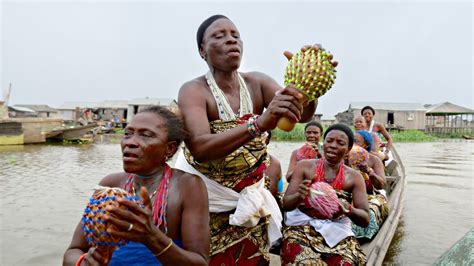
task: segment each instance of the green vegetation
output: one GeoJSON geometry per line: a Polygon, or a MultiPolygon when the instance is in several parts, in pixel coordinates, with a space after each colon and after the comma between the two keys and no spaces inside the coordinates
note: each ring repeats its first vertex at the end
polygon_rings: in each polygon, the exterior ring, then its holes
{"type": "Polygon", "coordinates": [[[300,124],[298,123],[292,131],[288,132],[286,132],[277,128],[276,129],[272,131],[272,140],[283,141],[305,141],[304,132],[304,130],[305,124],[300,124]]]}
{"type": "MultiPolygon", "coordinates": [[[[446,136],[432,136],[427,134],[422,131],[416,130],[405,130],[400,132],[394,131],[390,132],[395,143],[396,142],[424,142],[435,141],[439,139],[440,137],[445,138],[461,138],[461,134],[450,136],[452,135],[446,136]]],[[[290,132],[286,132],[278,129],[272,130],[272,140],[281,141],[305,141],[304,134],[304,128],[305,124],[296,124],[295,129],[290,132]]]]}
{"type": "Polygon", "coordinates": [[[94,139],[85,139],[85,138],[83,139],[69,140],[63,139],[61,143],[64,145],[79,145],[88,144],[94,141],[92,140],[94,139]]]}
{"type": "Polygon", "coordinates": [[[122,134],[123,135],[125,131],[123,130],[125,129],[114,129],[114,134],[122,134]]]}
{"type": "Polygon", "coordinates": [[[445,135],[439,134],[435,134],[433,135],[439,138],[450,139],[462,139],[464,134],[469,136],[469,134],[463,133],[450,133],[448,134],[443,134],[445,135]]]}
{"type": "Polygon", "coordinates": [[[394,142],[425,142],[436,141],[438,138],[427,134],[422,131],[412,129],[410,130],[404,130],[399,132],[395,131],[390,131],[390,133],[392,137],[394,142]]]}
{"type": "Polygon", "coordinates": [[[113,144],[117,144],[121,143],[122,137],[123,136],[112,136],[114,137],[110,137],[108,140],[108,143],[113,144]]]}

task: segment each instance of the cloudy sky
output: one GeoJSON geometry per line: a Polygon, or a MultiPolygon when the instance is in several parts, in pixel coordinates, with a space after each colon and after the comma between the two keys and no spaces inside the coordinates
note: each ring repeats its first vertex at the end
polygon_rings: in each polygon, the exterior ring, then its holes
{"type": "Polygon", "coordinates": [[[414,103],[437,103],[447,101],[473,108],[473,2],[411,2],[405,1],[383,2],[364,1],[298,2],[264,1],[254,3],[238,1],[212,2],[169,2],[147,1],[137,3],[129,1],[55,1],[51,2],[31,1],[1,1],[1,89],[7,89],[9,82],[13,84],[10,104],[47,104],[56,108],[66,101],[128,100],[143,97],[176,98],[180,87],[184,82],[205,73],[208,67],[198,55],[195,34],[200,23],[209,16],[218,13],[226,15],[233,20],[240,31],[245,45],[241,71],[258,71],[266,73],[282,84],[286,59],[281,55],[284,50],[296,51],[305,44],[321,43],[339,62],[336,84],[321,100],[317,112],[329,117],[346,109],[351,101],[405,102],[414,103]]]}

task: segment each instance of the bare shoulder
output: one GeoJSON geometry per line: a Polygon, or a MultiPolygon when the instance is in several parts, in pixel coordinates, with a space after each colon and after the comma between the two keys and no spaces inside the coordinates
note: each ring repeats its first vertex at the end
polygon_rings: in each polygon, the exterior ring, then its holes
{"type": "Polygon", "coordinates": [[[247,84],[252,84],[264,89],[270,85],[278,85],[276,81],[268,75],[261,72],[254,71],[252,72],[241,73],[242,77],[243,77],[247,84]]]}
{"type": "Polygon", "coordinates": [[[369,159],[371,163],[372,161],[372,164],[378,163],[378,162],[382,163],[382,162],[379,157],[370,152],[369,153],[369,159]]]}
{"type": "Polygon", "coordinates": [[[246,81],[248,80],[253,81],[259,81],[270,78],[269,76],[261,72],[256,71],[253,71],[249,72],[239,72],[246,81]]]}
{"type": "Polygon", "coordinates": [[[190,173],[188,173],[178,169],[173,169],[173,177],[176,178],[177,182],[179,185],[180,189],[186,190],[191,189],[193,190],[193,193],[197,190],[201,188],[205,189],[205,185],[203,180],[200,177],[190,173]]]}
{"type": "Polygon", "coordinates": [[[179,91],[178,98],[178,105],[184,117],[185,122],[188,127],[194,128],[204,123],[203,119],[207,119],[207,113],[210,111],[207,108],[208,104],[213,98],[212,94],[208,88],[204,76],[202,76],[187,82],[183,84],[179,91]]]}
{"type": "Polygon", "coordinates": [[[376,126],[378,130],[381,130],[385,128],[385,127],[382,123],[378,122],[375,122],[375,128],[376,126]]]}
{"type": "Polygon", "coordinates": [[[263,73],[259,72],[250,72],[242,74],[247,84],[249,84],[254,94],[254,98],[258,98],[261,103],[263,103],[263,106],[256,106],[262,110],[264,107],[268,107],[269,104],[273,98],[276,92],[282,88],[274,79],[267,75],[263,73]]]}
{"type": "Polygon", "coordinates": [[[346,177],[348,176],[352,179],[354,180],[359,179],[363,179],[362,175],[357,171],[346,165],[344,165],[344,169],[345,171],[346,177]]]}
{"type": "Polygon", "coordinates": [[[294,149],[296,150],[293,150],[291,154],[291,158],[295,158],[295,160],[299,149],[294,149]]]}
{"type": "Polygon", "coordinates": [[[316,164],[318,160],[316,159],[304,159],[297,162],[296,165],[295,169],[302,169],[302,171],[306,174],[308,174],[313,173],[316,166],[316,164]]]}
{"type": "Polygon", "coordinates": [[[270,160],[272,165],[273,163],[275,166],[279,165],[277,166],[281,167],[281,164],[279,159],[273,155],[270,155],[270,160]]]}
{"type": "Polygon", "coordinates": [[[304,159],[297,162],[298,167],[299,166],[304,167],[311,167],[315,166],[317,161],[319,160],[316,159],[304,159]]]}
{"type": "Polygon", "coordinates": [[[193,94],[197,94],[203,90],[206,90],[206,82],[204,76],[200,76],[192,80],[185,82],[181,87],[179,91],[179,95],[192,93],[193,94]]]}
{"type": "Polygon", "coordinates": [[[123,172],[119,172],[117,173],[113,173],[106,176],[100,181],[99,185],[103,186],[112,187],[122,187],[128,176],[128,174],[123,172]]]}

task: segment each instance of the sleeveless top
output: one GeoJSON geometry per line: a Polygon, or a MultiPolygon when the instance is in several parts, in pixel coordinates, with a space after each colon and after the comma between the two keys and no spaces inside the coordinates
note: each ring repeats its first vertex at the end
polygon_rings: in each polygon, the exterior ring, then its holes
{"type": "Polygon", "coordinates": [[[376,121],[372,120],[369,127],[368,132],[372,132],[373,130],[374,124],[375,126],[375,122],[376,121]]]}
{"type": "MultiPolygon", "coordinates": [[[[110,261],[109,266],[126,266],[155,265],[162,265],[160,262],[153,254],[144,244],[137,242],[130,241],[125,245],[115,251],[114,252],[110,261]]],[[[181,240],[173,240],[174,244],[182,248],[183,245],[181,240]]]]}
{"type": "Polygon", "coordinates": [[[297,162],[301,160],[308,159],[317,159],[322,158],[322,153],[321,155],[322,148],[320,143],[314,144],[315,143],[306,142],[305,144],[300,147],[297,151],[296,156],[296,160],[297,162]]]}
{"type": "MultiPolygon", "coordinates": [[[[266,140],[269,135],[265,132],[260,136],[252,139],[225,157],[204,162],[197,162],[185,145],[183,148],[184,154],[187,162],[197,170],[211,179],[226,187],[239,191],[245,187],[259,181],[262,176],[265,169],[269,164],[269,158],[266,147],[266,140]]],[[[205,76],[208,85],[213,95],[216,102],[219,114],[219,120],[210,121],[210,129],[212,134],[218,134],[239,126],[247,122],[249,117],[253,115],[253,106],[249,91],[242,77],[238,72],[240,101],[239,113],[235,114],[230,105],[227,98],[223,92],[218,86],[211,72],[207,72],[205,76]]]]}
{"type": "Polygon", "coordinates": [[[325,178],[324,167],[324,159],[320,159],[317,163],[315,170],[315,174],[312,182],[325,182],[329,184],[336,190],[343,190],[344,183],[345,179],[345,174],[344,163],[341,163],[339,167],[338,172],[336,176],[333,180],[329,181],[325,178]]]}
{"type": "MultiPolygon", "coordinates": [[[[323,182],[327,183],[333,187],[339,199],[340,198],[346,200],[351,203],[351,194],[343,190],[344,185],[345,181],[345,174],[344,163],[341,163],[335,178],[330,181],[325,178],[324,167],[324,159],[319,159],[316,163],[315,174],[313,178],[312,183],[319,182],[323,182]]],[[[299,205],[299,210],[308,215],[312,216],[313,209],[307,207],[303,205],[299,205]]]]}
{"type": "Polygon", "coordinates": [[[378,137],[380,141],[380,145],[382,142],[382,136],[381,132],[377,132],[379,131],[375,132],[373,131],[375,123],[375,120],[372,120],[370,124],[369,129],[367,131],[371,133],[374,132],[378,137]]]}

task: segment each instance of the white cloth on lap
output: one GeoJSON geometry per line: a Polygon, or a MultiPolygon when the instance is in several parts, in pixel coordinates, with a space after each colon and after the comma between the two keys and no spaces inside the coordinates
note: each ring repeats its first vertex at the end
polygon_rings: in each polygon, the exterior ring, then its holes
{"type": "Polygon", "coordinates": [[[270,245],[282,236],[281,231],[282,216],[277,203],[271,192],[264,188],[264,178],[252,185],[245,188],[239,193],[218,183],[202,174],[187,162],[182,149],[180,149],[175,164],[175,168],[201,177],[206,184],[209,201],[209,211],[214,213],[225,212],[235,209],[234,213],[229,216],[229,224],[244,227],[253,227],[259,222],[260,218],[271,214],[270,218],[268,231],[269,243],[270,245]]]}
{"type": "Polygon", "coordinates": [[[340,219],[330,220],[324,220],[310,217],[301,211],[298,208],[294,210],[286,213],[285,225],[290,226],[311,225],[314,229],[322,235],[328,245],[332,248],[338,244],[342,240],[350,236],[354,236],[351,225],[351,220],[346,217],[340,219]]]}

